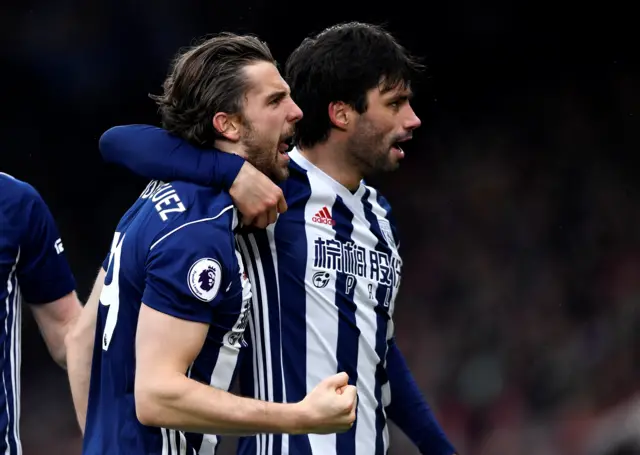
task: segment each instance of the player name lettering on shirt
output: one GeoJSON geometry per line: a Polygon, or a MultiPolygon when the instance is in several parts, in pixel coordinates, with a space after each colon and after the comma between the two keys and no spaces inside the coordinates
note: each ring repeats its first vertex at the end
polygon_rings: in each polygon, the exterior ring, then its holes
{"type": "Polygon", "coordinates": [[[156,203],[155,208],[163,221],[167,221],[168,218],[167,213],[180,213],[185,211],[185,207],[178,196],[175,190],[170,183],[165,183],[158,181],[151,181],[140,196],[143,199],[151,198],[152,201],[156,203]]]}
{"type": "Polygon", "coordinates": [[[314,268],[319,269],[332,270],[364,278],[388,286],[392,286],[397,289],[400,285],[401,277],[402,259],[397,256],[390,256],[387,252],[368,249],[351,241],[344,242],[337,239],[325,239],[319,236],[314,242],[314,268]]]}

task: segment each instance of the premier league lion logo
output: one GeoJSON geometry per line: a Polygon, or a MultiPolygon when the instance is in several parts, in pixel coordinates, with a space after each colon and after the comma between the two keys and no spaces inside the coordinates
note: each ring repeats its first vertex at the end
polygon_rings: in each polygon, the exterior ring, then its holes
{"type": "Polygon", "coordinates": [[[202,258],[195,262],[191,267],[188,274],[188,282],[189,288],[195,297],[206,302],[210,302],[215,298],[219,291],[222,280],[222,269],[219,262],[211,258],[202,258]]]}
{"type": "Polygon", "coordinates": [[[206,291],[210,291],[213,287],[216,279],[216,271],[213,266],[209,266],[201,272],[200,272],[198,281],[202,290],[206,291]]]}

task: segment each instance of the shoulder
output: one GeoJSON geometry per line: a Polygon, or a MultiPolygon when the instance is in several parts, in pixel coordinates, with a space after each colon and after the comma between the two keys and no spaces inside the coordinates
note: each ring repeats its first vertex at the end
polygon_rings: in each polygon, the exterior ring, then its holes
{"type": "Polygon", "coordinates": [[[162,243],[167,243],[184,242],[185,245],[201,245],[203,246],[211,244],[233,244],[234,230],[238,223],[236,210],[233,205],[220,208],[217,213],[213,212],[204,217],[186,217],[169,224],[165,229],[161,230],[154,240],[150,247],[151,251],[162,243]]]}
{"type": "Polygon", "coordinates": [[[40,202],[42,199],[39,193],[33,186],[26,182],[18,179],[8,174],[0,172],[0,203],[5,204],[29,202],[36,201],[40,202]]]}
{"type": "Polygon", "coordinates": [[[222,282],[226,283],[237,273],[238,267],[235,245],[234,229],[237,224],[237,217],[234,206],[230,205],[220,209],[217,213],[213,210],[204,217],[186,217],[173,221],[155,237],[149,245],[146,262],[146,271],[165,280],[170,281],[186,276],[191,291],[199,300],[212,301],[217,294],[218,288],[222,282]],[[208,288],[206,283],[212,284],[208,288]]]}
{"type": "Polygon", "coordinates": [[[365,193],[367,201],[366,204],[370,204],[370,209],[377,218],[377,223],[382,234],[390,245],[394,244],[399,248],[400,241],[397,223],[389,201],[376,189],[363,183],[366,189],[365,193]]]}
{"type": "Polygon", "coordinates": [[[47,216],[48,212],[48,207],[37,190],[30,184],[4,173],[0,173],[0,218],[4,226],[12,226],[16,228],[28,229],[30,223],[40,220],[47,216]]]}
{"type": "Polygon", "coordinates": [[[390,215],[392,210],[391,206],[389,202],[386,198],[379,190],[372,186],[368,185],[363,181],[362,185],[365,187],[365,193],[367,196],[368,202],[370,203],[376,208],[375,206],[390,215]]]}
{"type": "Polygon", "coordinates": [[[180,207],[181,211],[172,212],[166,213],[184,213],[184,218],[190,221],[196,219],[217,217],[223,209],[233,204],[232,200],[227,191],[210,187],[201,186],[193,183],[177,181],[166,183],[161,183],[153,192],[151,199],[157,204],[159,209],[172,205],[180,207]]]}
{"type": "MultiPolygon", "coordinates": [[[[232,201],[227,192],[186,182],[177,181],[165,183],[158,181],[151,181],[140,196],[138,204],[147,208],[143,209],[151,218],[151,223],[155,228],[157,238],[165,237],[186,229],[190,233],[210,230],[214,228],[229,231],[233,230],[236,217],[232,201]]],[[[136,211],[135,204],[131,211],[136,211]]]]}
{"type": "Polygon", "coordinates": [[[160,256],[167,261],[181,256],[189,251],[194,254],[213,254],[212,249],[227,257],[233,245],[233,231],[237,223],[237,214],[227,193],[189,183],[152,181],[147,186],[137,200],[124,215],[121,219],[116,230],[131,240],[127,241],[128,248],[132,248],[139,257],[160,256]]]}
{"type": "Polygon", "coordinates": [[[289,207],[296,204],[305,203],[309,198],[311,194],[311,187],[307,170],[302,167],[297,163],[291,159],[289,166],[289,177],[283,182],[280,185],[289,207]]]}
{"type": "Polygon", "coordinates": [[[238,223],[237,213],[227,192],[201,186],[185,182],[171,182],[165,189],[155,193],[156,199],[161,196],[156,204],[173,195],[172,205],[167,205],[175,208],[179,205],[182,212],[167,213],[168,220],[155,237],[150,246],[150,250],[172,248],[197,250],[224,257],[229,256],[234,247],[234,231],[238,223]]]}

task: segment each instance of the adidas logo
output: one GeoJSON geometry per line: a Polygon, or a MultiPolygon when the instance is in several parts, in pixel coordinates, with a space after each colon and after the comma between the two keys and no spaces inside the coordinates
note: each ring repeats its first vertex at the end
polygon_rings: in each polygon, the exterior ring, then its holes
{"type": "Polygon", "coordinates": [[[325,206],[318,212],[316,214],[313,218],[312,216],[312,221],[317,223],[330,225],[331,226],[335,226],[336,223],[331,216],[331,215],[327,207],[325,206]]]}

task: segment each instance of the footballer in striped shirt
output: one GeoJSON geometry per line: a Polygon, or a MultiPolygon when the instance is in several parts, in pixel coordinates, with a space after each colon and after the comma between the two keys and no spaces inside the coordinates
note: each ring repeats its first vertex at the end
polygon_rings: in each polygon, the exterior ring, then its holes
{"type": "MultiPolygon", "coordinates": [[[[349,23],[331,27],[315,36],[305,39],[289,58],[285,66],[285,77],[304,116],[296,125],[296,147],[290,152],[289,179],[280,184],[289,209],[265,230],[246,230],[237,238],[253,288],[253,308],[249,323],[250,357],[243,362],[240,384],[244,393],[268,401],[296,402],[327,374],[346,370],[351,384],[357,385],[359,398],[357,420],[349,432],[331,435],[286,435],[264,434],[241,439],[239,449],[241,455],[387,455],[390,446],[388,420],[394,421],[424,455],[452,455],[456,451],[435,418],[411,374],[394,338],[393,312],[402,274],[400,242],[389,203],[373,188],[364,183],[364,179],[375,174],[395,170],[404,156],[400,143],[409,140],[421,123],[411,106],[411,83],[422,67],[386,30],[369,24],[349,23]]],[[[202,151],[162,130],[134,125],[117,127],[103,134],[101,151],[106,160],[119,163],[144,176],[162,178],[168,174],[207,185],[223,185],[214,172],[199,165],[202,151]],[[138,144],[155,144],[148,152],[138,144]]]]}

